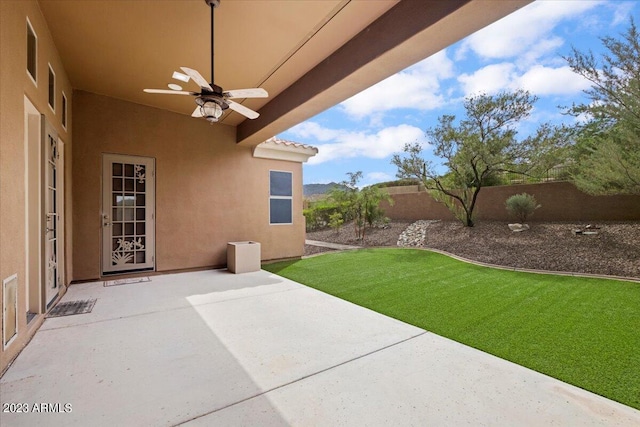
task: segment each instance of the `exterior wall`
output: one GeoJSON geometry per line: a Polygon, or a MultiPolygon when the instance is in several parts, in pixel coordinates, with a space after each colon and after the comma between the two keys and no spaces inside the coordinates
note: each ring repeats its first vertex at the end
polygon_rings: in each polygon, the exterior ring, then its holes
{"type": "MultiPolygon", "coordinates": [[[[26,313],[27,270],[29,262],[27,258],[27,202],[31,203],[29,212],[38,212],[39,195],[26,190],[27,176],[31,179],[29,188],[37,193],[38,183],[33,181],[39,179],[37,157],[25,167],[26,160],[24,114],[26,96],[41,114],[45,114],[65,144],[65,152],[69,153],[72,147],[71,132],[72,88],[37,2],[24,0],[17,1],[3,0],[0,4],[0,54],[1,62],[0,87],[0,281],[14,274],[18,275],[18,336],[5,350],[0,342],[0,373],[28,341],[45,317],[41,313],[27,325],[26,313]],[[26,72],[26,38],[27,16],[37,36],[37,87],[26,72]],[[55,113],[48,107],[48,66],[50,62],[56,76],[56,109],[55,113]],[[67,98],[67,131],[61,125],[62,90],[67,98]]],[[[70,179],[70,162],[68,158],[64,173],[66,194],[65,207],[68,222],[65,226],[67,241],[65,261],[68,268],[72,263],[70,244],[72,207],[70,203],[72,190],[70,179]]],[[[41,227],[29,227],[30,241],[36,241],[41,227]]],[[[66,284],[72,279],[64,265],[60,265],[66,284]]],[[[28,281],[40,280],[31,273],[28,281]]],[[[3,302],[2,289],[0,285],[0,306],[3,302]]]]}
{"type": "Polygon", "coordinates": [[[252,158],[252,147],[235,144],[235,127],[210,123],[187,116],[77,90],[74,94],[74,147],[73,151],[74,211],[74,278],[79,281],[100,277],[101,229],[101,185],[102,153],[110,153],[153,157],[156,161],[156,271],[208,267],[226,266],[226,242],[253,240],[261,243],[262,259],[301,257],[304,249],[304,218],[302,214],[302,163],[252,158]],[[269,170],[293,171],[293,225],[269,225],[269,170]]]}
{"type": "MultiPolygon", "coordinates": [[[[613,196],[591,196],[580,191],[573,185],[567,182],[548,183],[487,187],[483,188],[479,194],[476,209],[476,219],[484,220],[512,221],[505,208],[505,200],[514,194],[527,193],[533,195],[541,206],[529,220],[534,221],[586,221],[623,220],[640,220],[640,196],[627,195],[613,196]]],[[[382,206],[387,216],[393,219],[404,220],[432,219],[453,220],[453,215],[441,204],[436,202],[425,192],[416,192],[414,187],[414,193],[394,193],[395,189],[390,189],[395,205],[390,207],[385,201],[382,206]]]]}

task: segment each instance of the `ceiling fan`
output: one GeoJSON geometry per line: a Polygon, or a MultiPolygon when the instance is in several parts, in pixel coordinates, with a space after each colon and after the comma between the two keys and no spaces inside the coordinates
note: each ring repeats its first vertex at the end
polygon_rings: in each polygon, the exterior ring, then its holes
{"type": "Polygon", "coordinates": [[[254,119],[260,116],[258,113],[232,100],[240,98],[264,98],[268,97],[267,91],[261,88],[240,89],[225,91],[221,87],[214,84],[214,9],[220,5],[220,0],[204,0],[207,5],[211,8],[211,77],[212,83],[208,83],[204,77],[197,71],[193,69],[185,67],[180,68],[186,75],[185,79],[188,83],[189,78],[201,87],[201,92],[174,90],[152,89],[144,89],[144,92],[152,93],[195,96],[196,108],[192,114],[192,117],[203,118],[212,123],[217,122],[225,110],[230,109],[239,113],[250,119],[254,119]]]}

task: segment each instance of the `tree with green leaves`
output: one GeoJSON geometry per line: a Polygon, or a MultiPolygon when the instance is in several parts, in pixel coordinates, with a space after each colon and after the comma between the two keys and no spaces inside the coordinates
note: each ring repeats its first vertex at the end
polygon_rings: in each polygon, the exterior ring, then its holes
{"type": "Polygon", "coordinates": [[[428,143],[433,147],[433,152],[447,169],[446,173],[440,174],[434,162],[422,158],[422,147],[419,143],[406,144],[403,155],[395,154],[391,161],[398,169],[397,178],[418,178],[437,201],[444,203],[463,224],[470,227],[474,225],[473,217],[478,195],[487,182],[503,172],[530,174],[536,170],[545,170],[555,165],[557,152],[564,144],[563,129],[546,124],[540,125],[533,135],[521,139],[517,138],[517,125],[529,115],[537,98],[522,90],[511,92],[502,92],[495,95],[482,94],[466,98],[464,104],[466,116],[457,123],[454,115],[441,116],[436,127],[427,130],[428,143]]]}
{"type": "Polygon", "coordinates": [[[592,83],[591,88],[584,91],[590,102],[574,105],[568,109],[568,113],[577,117],[586,117],[587,121],[576,127],[573,155],[574,160],[573,181],[579,189],[591,194],[640,194],[640,36],[632,18],[628,30],[618,39],[611,37],[604,37],[600,39],[607,51],[598,58],[590,51],[585,53],[573,48],[571,56],[565,58],[572,70],[592,83]]]}
{"type": "Polygon", "coordinates": [[[384,218],[384,212],[380,207],[380,201],[385,200],[393,205],[393,201],[387,192],[375,186],[370,186],[359,189],[358,183],[362,177],[362,171],[352,173],[347,173],[349,180],[342,182],[342,185],[331,190],[330,197],[337,205],[341,207],[342,215],[345,220],[353,220],[354,224],[356,238],[360,240],[364,240],[366,227],[373,227],[375,223],[384,218]]]}

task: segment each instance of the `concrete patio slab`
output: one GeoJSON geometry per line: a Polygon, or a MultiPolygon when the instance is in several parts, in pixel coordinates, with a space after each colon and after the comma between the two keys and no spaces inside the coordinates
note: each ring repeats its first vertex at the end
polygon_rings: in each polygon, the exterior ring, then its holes
{"type": "Polygon", "coordinates": [[[2,420],[12,425],[148,425],[173,425],[233,404],[303,377],[309,376],[367,353],[423,333],[420,329],[386,317],[266,272],[234,275],[222,270],[152,277],[152,281],[104,288],[101,282],[72,286],[63,301],[97,298],[93,313],[48,319],[29,345],[0,380],[1,402],[71,404],[71,413],[2,414],[2,420]]]}
{"type": "Polygon", "coordinates": [[[203,426],[262,425],[327,426],[346,425],[389,426],[459,426],[463,425],[488,426],[640,426],[640,412],[573,386],[431,333],[427,333],[281,388],[272,391],[188,423],[188,427],[203,426]]]}
{"type": "Polygon", "coordinates": [[[640,425],[640,412],[524,368],[263,271],[238,275],[222,270],[153,276],[152,281],[104,288],[102,282],[73,285],[62,301],[97,298],[93,313],[48,319],[0,381],[0,402],[26,405],[30,413],[0,413],[0,425],[86,426],[259,425],[461,425],[640,425]]]}

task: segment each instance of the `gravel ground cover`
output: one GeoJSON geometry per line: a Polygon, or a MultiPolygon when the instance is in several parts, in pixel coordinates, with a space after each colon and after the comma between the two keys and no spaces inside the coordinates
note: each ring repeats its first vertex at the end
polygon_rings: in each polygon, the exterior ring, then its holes
{"type": "MultiPolygon", "coordinates": [[[[505,222],[480,221],[471,229],[455,221],[424,222],[424,239],[416,246],[443,250],[465,258],[492,264],[521,268],[610,275],[640,278],[640,221],[592,223],[599,228],[596,235],[575,235],[572,230],[586,227],[588,223],[570,222],[530,222],[531,229],[520,233],[511,232],[505,222]]],[[[396,246],[401,233],[413,222],[393,221],[387,227],[368,230],[363,243],[355,238],[352,224],[345,224],[338,234],[332,229],[307,232],[307,239],[369,247],[380,246],[396,246]]],[[[327,249],[307,246],[304,255],[310,255],[327,249]]]]}

